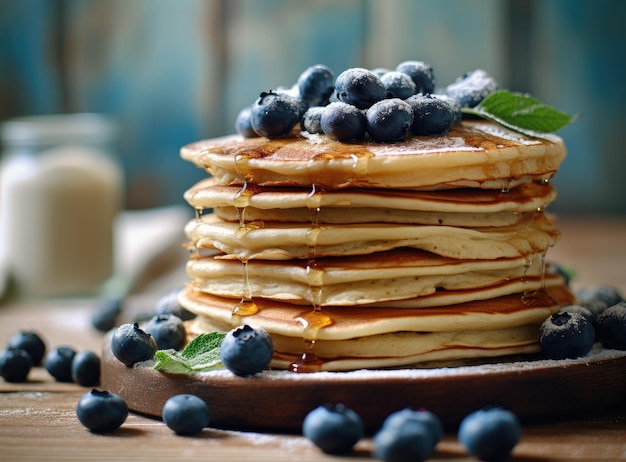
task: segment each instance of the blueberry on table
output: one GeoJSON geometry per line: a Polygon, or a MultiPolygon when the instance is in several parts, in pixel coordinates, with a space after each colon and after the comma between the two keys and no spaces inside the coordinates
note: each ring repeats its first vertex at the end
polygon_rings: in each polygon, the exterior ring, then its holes
{"type": "Polygon", "coordinates": [[[122,311],[123,299],[115,297],[106,297],[99,301],[91,317],[91,325],[97,330],[101,332],[107,332],[114,328],[117,325],[118,319],[122,311]]]}
{"type": "Polygon", "coordinates": [[[273,343],[271,338],[267,331],[259,327],[253,327],[245,325],[231,330],[224,338],[220,347],[220,359],[226,368],[238,376],[251,376],[265,369],[269,364],[273,355],[273,343]]]}
{"type": "Polygon", "coordinates": [[[318,447],[325,453],[338,455],[350,453],[354,446],[364,436],[364,425],[359,415],[354,411],[341,404],[334,405],[328,404],[316,408],[307,414],[303,422],[302,429],[303,435],[318,447]]]}
{"type": "Polygon", "coordinates": [[[486,71],[478,69],[467,73],[460,77],[454,82],[447,86],[444,93],[456,100],[461,107],[474,107],[480,103],[484,98],[498,89],[498,85],[494,78],[489,75],[486,71]]]}
{"type": "Polygon", "coordinates": [[[341,102],[333,102],[326,106],[321,116],[320,123],[323,133],[338,141],[344,142],[361,140],[365,136],[366,130],[366,120],[361,110],[352,105],[341,102]]]}
{"type": "Polygon", "coordinates": [[[246,107],[241,110],[238,114],[236,118],[235,127],[236,131],[241,135],[246,138],[251,138],[259,136],[254,130],[252,126],[251,118],[252,114],[252,107],[246,107]]]}
{"type": "Polygon", "coordinates": [[[417,92],[415,83],[409,75],[403,72],[391,71],[384,74],[380,78],[382,83],[386,91],[386,98],[396,98],[405,99],[416,94],[417,92]]]}
{"type": "Polygon", "coordinates": [[[606,309],[598,318],[596,322],[597,335],[599,340],[606,349],[626,350],[626,302],[621,302],[606,309]]]}
{"type": "Polygon", "coordinates": [[[401,462],[424,461],[431,457],[433,452],[432,437],[431,431],[425,423],[415,420],[406,420],[403,425],[384,426],[373,436],[373,456],[386,462],[401,462]]]}
{"type": "Polygon", "coordinates": [[[111,340],[111,349],[115,357],[128,367],[132,367],[136,363],[152,359],[157,349],[157,345],[152,336],[142,330],[136,322],[132,324],[124,324],[117,328],[113,334],[111,340]]]}
{"type": "Polygon", "coordinates": [[[337,78],[335,82],[335,91],[339,101],[352,105],[360,109],[367,109],[373,104],[385,98],[386,96],[386,91],[379,77],[371,71],[361,68],[351,68],[341,73],[337,78]]]}
{"type": "Polygon", "coordinates": [[[295,97],[286,93],[269,91],[261,93],[259,98],[253,105],[251,111],[251,122],[253,130],[259,135],[269,138],[279,137],[288,134],[299,121],[302,113],[302,102],[295,97]]]}
{"type": "Polygon", "coordinates": [[[431,452],[433,451],[443,436],[444,432],[443,424],[440,418],[429,410],[423,409],[414,410],[412,409],[407,408],[394,412],[387,417],[383,423],[382,429],[392,429],[404,427],[408,422],[418,422],[425,425],[429,431],[431,439],[431,452]]]}
{"type": "Polygon", "coordinates": [[[317,64],[308,68],[298,77],[297,84],[300,97],[310,105],[319,105],[324,103],[330,96],[333,92],[335,79],[334,74],[330,68],[324,65],[317,64]]]}
{"type": "Polygon", "coordinates": [[[142,329],[148,334],[152,336],[156,343],[158,349],[169,349],[180,350],[185,345],[186,339],[186,331],[182,320],[178,317],[172,314],[162,314],[151,317],[147,322],[142,325],[142,329]]]}
{"type": "Polygon", "coordinates": [[[156,301],[154,309],[154,314],[158,315],[161,314],[172,314],[185,321],[195,318],[197,316],[179,304],[178,295],[181,289],[174,289],[162,296],[156,301]]]}
{"type": "Polygon", "coordinates": [[[455,122],[455,109],[449,102],[441,98],[435,97],[429,94],[417,94],[405,100],[412,108],[414,117],[413,122],[410,128],[411,133],[424,136],[431,135],[442,135],[446,134],[455,122]]]}
{"type": "Polygon", "coordinates": [[[412,125],[414,117],[412,107],[406,102],[398,98],[390,98],[378,102],[372,105],[366,112],[366,129],[370,136],[377,142],[392,142],[404,139],[407,131],[412,125]]]}
{"type": "Polygon", "coordinates": [[[94,389],[82,396],[77,405],[76,412],[79,421],[92,432],[99,433],[114,431],[122,425],[126,419],[129,411],[126,402],[119,395],[105,391],[94,389]]]}
{"type": "Polygon", "coordinates": [[[176,433],[182,435],[191,435],[199,433],[204,428],[208,426],[210,421],[210,413],[207,404],[200,398],[191,394],[179,394],[171,397],[166,401],[162,409],[162,418],[167,427],[176,433]]]}
{"type": "Polygon", "coordinates": [[[0,375],[6,382],[25,382],[30,371],[33,366],[32,358],[25,350],[11,347],[0,350],[0,375]]]}
{"type": "Polygon", "coordinates": [[[433,93],[435,89],[435,82],[433,69],[431,65],[422,61],[404,61],[396,66],[395,71],[409,75],[413,81],[416,87],[416,93],[433,93]]]}
{"type": "Polygon", "coordinates": [[[458,432],[458,440],[465,447],[467,451],[483,461],[500,461],[506,459],[517,444],[521,435],[521,425],[515,414],[503,408],[497,407],[488,407],[472,412],[462,419],[458,432]]]}
{"type": "Polygon", "coordinates": [[[45,355],[44,362],[44,366],[50,375],[60,382],[73,382],[72,373],[72,362],[76,353],[73,348],[65,346],[60,347],[57,347],[51,350],[45,355]]]}
{"type": "Polygon", "coordinates": [[[33,366],[39,365],[45,354],[46,350],[46,346],[40,335],[32,331],[21,331],[10,338],[8,342],[8,347],[24,350],[31,356],[33,366]]]}
{"type": "Polygon", "coordinates": [[[98,385],[100,381],[100,358],[93,351],[80,351],[73,357],[71,370],[73,382],[85,387],[92,387],[98,385]]]}
{"type": "Polygon", "coordinates": [[[552,315],[543,322],[539,330],[539,341],[542,352],[546,358],[557,360],[582,357],[588,353],[591,349],[595,340],[595,330],[592,324],[583,314],[562,310],[552,315]]]}

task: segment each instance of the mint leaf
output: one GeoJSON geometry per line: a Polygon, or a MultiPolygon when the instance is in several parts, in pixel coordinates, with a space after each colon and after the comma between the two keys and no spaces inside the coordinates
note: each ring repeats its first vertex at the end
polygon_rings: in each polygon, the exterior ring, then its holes
{"type": "Polygon", "coordinates": [[[538,134],[553,133],[564,127],[576,118],[572,115],[562,112],[543,104],[538,100],[528,95],[504,90],[498,90],[489,95],[473,108],[463,108],[461,112],[490,120],[512,130],[531,136],[537,136],[538,134]]]}
{"type": "Polygon", "coordinates": [[[164,350],[160,350],[155,353],[155,362],[154,369],[173,374],[191,375],[195,373],[216,369],[223,368],[220,358],[220,349],[221,343],[226,334],[215,332],[201,334],[195,338],[180,352],[172,349],[164,350]]]}

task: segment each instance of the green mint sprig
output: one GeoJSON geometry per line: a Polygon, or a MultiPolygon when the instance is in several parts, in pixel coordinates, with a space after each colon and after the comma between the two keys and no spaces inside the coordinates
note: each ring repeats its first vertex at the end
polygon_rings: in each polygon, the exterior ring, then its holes
{"type": "Polygon", "coordinates": [[[215,332],[201,334],[189,342],[189,344],[180,352],[173,349],[159,350],[155,353],[155,362],[154,369],[173,374],[191,375],[200,372],[224,368],[220,360],[220,346],[226,334],[215,332]]]}
{"type": "Polygon", "coordinates": [[[526,135],[533,136],[556,132],[575,120],[576,117],[543,104],[537,99],[525,94],[503,90],[499,90],[492,93],[485,98],[475,107],[462,109],[462,113],[481,117],[501,125],[512,130],[526,135]]]}

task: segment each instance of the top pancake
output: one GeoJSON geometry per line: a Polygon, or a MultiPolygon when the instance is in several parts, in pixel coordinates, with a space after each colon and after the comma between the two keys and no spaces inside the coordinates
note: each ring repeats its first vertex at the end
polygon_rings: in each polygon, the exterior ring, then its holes
{"type": "Polygon", "coordinates": [[[307,135],[299,134],[270,140],[261,137],[245,139],[240,136],[232,136],[192,143],[180,149],[182,158],[204,168],[221,184],[241,184],[245,182],[266,186],[317,186],[328,189],[338,189],[354,187],[411,189],[416,190],[434,190],[466,187],[490,189],[509,189],[529,179],[549,179],[556,172],[566,153],[563,142],[558,136],[550,135],[540,138],[527,137],[486,121],[465,121],[453,127],[446,136],[410,136],[398,143],[377,143],[370,141],[355,143],[337,142],[324,135],[307,135]]]}

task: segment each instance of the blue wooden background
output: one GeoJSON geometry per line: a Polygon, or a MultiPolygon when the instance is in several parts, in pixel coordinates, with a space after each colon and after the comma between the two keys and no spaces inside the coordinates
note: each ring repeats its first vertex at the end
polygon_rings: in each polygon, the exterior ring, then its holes
{"type": "Polygon", "coordinates": [[[260,91],[281,85],[290,86],[305,67],[318,63],[327,64],[337,73],[349,67],[393,67],[402,60],[419,59],[432,63],[438,84],[443,86],[468,70],[483,68],[493,74],[504,88],[529,92],[557,108],[581,115],[577,122],[561,131],[570,152],[555,181],[560,198],[550,209],[561,213],[626,214],[626,154],[624,147],[626,87],[626,2],[617,0],[341,0],[0,0],[0,122],[15,116],[67,112],[99,112],[111,116],[121,124],[122,134],[118,148],[127,176],[127,208],[137,208],[182,203],[182,192],[204,175],[178,158],[178,148],[187,142],[232,132],[234,119],[239,109],[253,101],[260,91]]]}

